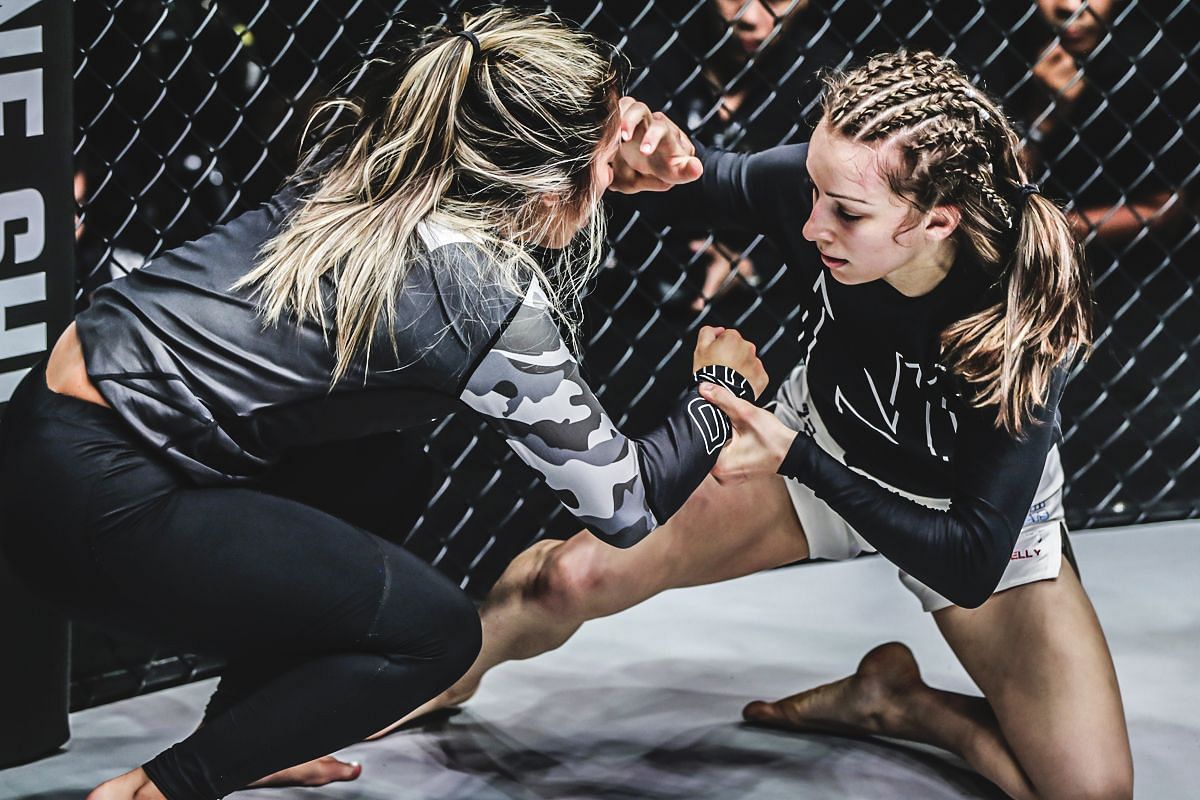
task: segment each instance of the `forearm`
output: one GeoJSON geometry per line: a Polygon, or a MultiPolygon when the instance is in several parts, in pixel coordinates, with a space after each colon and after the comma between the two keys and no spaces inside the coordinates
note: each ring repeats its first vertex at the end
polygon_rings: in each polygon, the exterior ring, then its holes
{"type": "Polygon", "coordinates": [[[784,145],[753,154],[733,153],[705,147],[696,142],[697,156],[703,165],[703,175],[694,182],[678,186],[665,193],[643,193],[638,196],[638,207],[658,222],[693,229],[718,227],[724,230],[740,230],[771,235],[807,215],[809,204],[805,165],[807,145],[784,145]]]}
{"type": "Polygon", "coordinates": [[[954,502],[948,511],[929,508],[906,498],[847,467],[822,450],[809,436],[798,435],[779,469],[780,474],[803,482],[891,562],[961,607],[977,607],[992,594],[1007,564],[1021,520],[1006,517],[984,501],[954,502]]]}
{"type": "MultiPolygon", "coordinates": [[[[636,439],[648,503],[657,521],[662,524],[677,511],[711,471],[722,449],[731,437],[732,431],[729,420],[725,413],[701,396],[696,386],[691,386],[681,395],[665,421],[650,433],[636,439]]],[[[743,399],[752,400],[754,392],[748,381],[737,372],[725,367],[711,366],[697,372],[697,381],[706,381],[722,385],[743,399]]]]}

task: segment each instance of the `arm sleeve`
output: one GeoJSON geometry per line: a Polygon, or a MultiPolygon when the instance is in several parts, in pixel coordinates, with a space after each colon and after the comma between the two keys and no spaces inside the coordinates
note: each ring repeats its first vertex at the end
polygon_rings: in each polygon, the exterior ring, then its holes
{"type": "MultiPolygon", "coordinates": [[[[580,522],[597,537],[617,547],[631,547],[677,511],[712,468],[731,431],[727,417],[701,397],[694,385],[682,394],[665,422],[644,437],[630,438],[618,431],[581,375],[549,313],[544,295],[535,286],[467,379],[460,400],[485,417],[523,461],[538,472],[580,522]]],[[[738,373],[728,370],[729,388],[751,390],[738,373]]]]}
{"type": "Polygon", "coordinates": [[[955,482],[947,511],[932,509],[901,496],[839,462],[803,433],[797,436],[778,473],[803,482],[894,564],[959,606],[974,609],[989,598],[1000,581],[1039,484],[1050,447],[1054,442],[1058,401],[1066,379],[1066,368],[1060,366],[1054,373],[1047,398],[1020,439],[995,428],[988,413],[965,414],[959,426],[955,448],[955,482]]]}
{"type": "Polygon", "coordinates": [[[653,219],[662,223],[688,228],[717,227],[770,235],[803,225],[811,210],[811,189],[806,169],[807,143],[774,147],[759,153],[745,154],[707,148],[692,140],[704,169],[702,177],[695,181],[677,186],[666,192],[642,192],[636,196],[637,207],[653,219]]]}

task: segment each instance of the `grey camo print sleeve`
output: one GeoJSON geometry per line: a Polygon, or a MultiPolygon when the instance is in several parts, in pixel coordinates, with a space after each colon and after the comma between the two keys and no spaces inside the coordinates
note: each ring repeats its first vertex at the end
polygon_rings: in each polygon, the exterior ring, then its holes
{"type": "Polygon", "coordinates": [[[489,420],[523,461],[538,472],[580,522],[601,539],[620,548],[634,545],[675,512],[708,473],[728,435],[728,425],[723,425],[693,386],[686,392],[669,421],[639,441],[624,435],[615,426],[579,373],[579,368],[549,315],[545,295],[534,285],[511,321],[468,379],[460,400],[489,420]]]}

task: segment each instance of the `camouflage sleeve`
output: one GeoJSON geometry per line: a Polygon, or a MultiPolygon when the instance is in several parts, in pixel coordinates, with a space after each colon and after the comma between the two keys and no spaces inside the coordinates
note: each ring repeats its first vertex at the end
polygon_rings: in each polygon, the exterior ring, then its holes
{"type": "Polygon", "coordinates": [[[719,450],[731,434],[725,416],[701,397],[694,386],[684,393],[668,420],[645,437],[635,440],[618,431],[585,381],[548,312],[545,296],[535,286],[467,380],[460,400],[489,420],[523,461],[537,471],[584,526],[602,540],[619,547],[631,547],[672,515],[695,489],[714,465],[719,450]]]}

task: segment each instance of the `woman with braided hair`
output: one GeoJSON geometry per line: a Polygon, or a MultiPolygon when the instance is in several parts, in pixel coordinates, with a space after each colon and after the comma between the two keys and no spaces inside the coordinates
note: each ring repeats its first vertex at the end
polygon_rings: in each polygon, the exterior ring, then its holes
{"type": "MultiPolygon", "coordinates": [[[[467,409],[486,420],[607,546],[629,547],[668,519],[709,472],[730,433],[729,423],[688,385],[665,423],[636,440],[617,430],[582,377],[559,329],[601,254],[603,217],[598,198],[623,168],[619,132],[645,116],[620,94],[620,73],[609,49],[548,13],[526,16],[499,8],[465,19],[462,30],[433,29],[382,71],[375,87],[325,106],[348,112],[298,173],[271,200],[97,291],[92,302],[18,388],[4,415],[0,459],[5,552],[19,578],[74,617],[142,638],[221,657],[228,662],[198,730],[140,767],[97,786],[89,800],[211,800],[258,781],[312,785],[356,776],[359,768],[322,756],[370,735],[450,686],[475,660],[480,632],[476,608],[458,587],[404,549],[304,503],[265,492],[257,479],[302,446],[399,429],[467,409]],[[552,266],[537,256],[542,250],[565,250],[552,266]]],[[[752,397],[767,384],[753,347],[734,332],[706,329],[696,350],[697,381],[717,380],[752,397]]],[[[638,160],[656,189],[697,176],[700,166],[682,138],[671,161],[638,160]]]]}
{"type": "MultiPolygon", "coordinates": [[[[900,53],[874,57],[865,67],[828,77],[821,118],[810,142],[749,155],[699,150],[705,173],[698,181],[671,189],[653,211],[672,223],[720,224],[769,235],[792,266],[806,271],[802,342],[806,357],[780,389],[773,414],[718,390],[702,392],[731,416],[736,432],[712,474],[670,522],[627,551],[607,551],[586,531],[565,542],[541,542],[514,561],[483,606],[484,649],[467,676],[428,707],[462,702],[490,665],[557,647],[585,620],[616,612],[667,588],[713,582],[808,558],[842,559],[876,550],[895,564],[985,697],[938,691],[923,683],[911,652],[898,642],[872,649],[849,678],[776,702],[747,705],[746,719],[785,728],[882,735],[934,744],[956,753],[1014,798],[1129,797],[1133,765],[1115,673],[1101,629],[1070,557],[1062,516],[1057,408],[1069,367],[1089,341],[1089,287],[1068,222],[1058,207],[1025,181],[1014,130],[997,103],[972,86],[952,63],[928,53],[900,53]]],[[[650,145],[669,150],[677,140],[652,135],[650,145]]]]}

